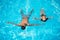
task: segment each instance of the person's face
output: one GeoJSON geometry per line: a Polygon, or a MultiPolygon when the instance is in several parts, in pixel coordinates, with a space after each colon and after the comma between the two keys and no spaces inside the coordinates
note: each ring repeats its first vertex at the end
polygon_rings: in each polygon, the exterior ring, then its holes
{"type": "Polygon", "coordinates": [[[46,16],[42,16],[41,18],[42,20],[46,20],[46,16]]]}

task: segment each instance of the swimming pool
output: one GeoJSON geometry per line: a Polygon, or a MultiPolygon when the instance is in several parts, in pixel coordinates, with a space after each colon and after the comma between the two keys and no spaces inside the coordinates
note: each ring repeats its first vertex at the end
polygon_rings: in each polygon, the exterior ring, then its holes
{"type": "Polygon", "coordinates": [[[60,1],[58,0],[0,0],[0,40],[60,40],[60,1]],[[22,18],[20,14],[20,9],[22,9],[25,15],[26,14],[27,16],[28,12],[30,12],[33,7],[34,11],[31,15],[30,19],[29,20],[30,24],[31,23],[43,24],[39,26],[35,26],[29,27],[31,26],[27,27],[26,28],[25,30],[21,30],[21,28],[17,26],[10,24],[6,24],[7,20],[8,21],[16,23],[22,22],[21,21],[22,18]],[[42,21],[38,20],[34,20],[31,18],[35,17],[39,18],[40,16],[40,12],[41,8],[44,8],[46,16],[49,17],[49,16],[53,16],[53,18],[48,20],[48,21],[43,23],[42,21]]]}

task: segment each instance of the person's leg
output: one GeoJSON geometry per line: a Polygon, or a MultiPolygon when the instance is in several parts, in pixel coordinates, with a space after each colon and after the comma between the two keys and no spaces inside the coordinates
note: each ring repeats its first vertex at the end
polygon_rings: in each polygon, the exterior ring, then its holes
{"type": "Polygon", "coordinates": [[[20,11],[20,12],[23,19],[25,15],[24,14],[22,8],[20,11]]]}
{"type": "Polygon", "coordinates": [[[32,9],[27,16],[29,19],[33,11],[33,9],[32,9]]]}
{"type": "Polygon", "coordinates": [[[41,16],[45,16],[45,13],[43,8],[40,10],[41,16]]]}

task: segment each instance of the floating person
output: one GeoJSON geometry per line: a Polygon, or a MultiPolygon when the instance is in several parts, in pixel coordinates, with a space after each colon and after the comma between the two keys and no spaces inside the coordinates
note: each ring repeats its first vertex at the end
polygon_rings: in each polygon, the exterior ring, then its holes
{"type": "Polygon", "coordinates": [[[41,9],[41,13],[40,11],[41,15],[41,18],[33,18],[36,20],[40,20],[44,22],[46,22],[49,18],[53,18],[51,17],[46,17],[44,10],[45,9],[41,9]]]}
{"type": "Polygon", "coordinates": [[[27,27],[25,26],[39,26],[41,24],[31,24],[29,23],[29,19],[33,11],[33,8],[30,13],[28,15],[24,15],[22,10],[20,11],[22,16],[22,20],[21,23],[17,24],[16,24],[12,22],[8,22],[6,23],[11,24],[21,27],[22,31],[23,30],[27,27]]]}

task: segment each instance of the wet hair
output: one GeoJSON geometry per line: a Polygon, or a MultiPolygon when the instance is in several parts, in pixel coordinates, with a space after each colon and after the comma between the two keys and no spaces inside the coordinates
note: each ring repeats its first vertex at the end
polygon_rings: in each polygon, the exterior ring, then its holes
{"type": "Polygon", "coordinates": [[[21,29],[24,30],[25,28],[25,26],[21,26],[21,29]]]}
{"type": "Polygon", "coordinates": [[[43,16],[47,16],[43,14],[42,13],[41,17],[43,16]]]}
{"type": "Polygon", "coordinates": [[[41,19],[41,21],[45,22],[49,19],[47,17],[46,20],[41,19]]]}

